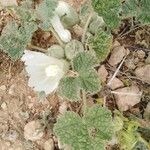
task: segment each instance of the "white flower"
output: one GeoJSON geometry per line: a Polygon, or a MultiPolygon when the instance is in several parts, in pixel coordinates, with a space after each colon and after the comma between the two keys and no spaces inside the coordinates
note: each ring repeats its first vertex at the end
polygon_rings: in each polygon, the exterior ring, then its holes
{"type": "Polygon", "coordinates": [[[57,33],[62,41],[66,43],[70,41],[71,39],[71,35],[70,31],[64,28],[58,15],[54,15],[52,19],[51,18],[51,23],[54,29],[57,33]]]}
{"type": "Polygon", "coordinates": [[[58,4],[57,8],[55,10],[56,13],[61,17],[65,15],[66,14],[70,13],[70,5],[67,3],[63,1],[59,1],[58,4]]]}
{"type": "Polygon", "coordinates": [[[35,52],[27,50],[25,50],[25,53],[21,59],[21,60],[25,62],[26,68],[26,70],[29,76],[29,80],[28,85],[33,88],[34,88],[35,91],[44,91],[47,95],[55,90],[56,90],[59,84],[60,79],[64,76],[65,72],[65,65],[64,61],[51,57],[39,52],[35,52]]]}

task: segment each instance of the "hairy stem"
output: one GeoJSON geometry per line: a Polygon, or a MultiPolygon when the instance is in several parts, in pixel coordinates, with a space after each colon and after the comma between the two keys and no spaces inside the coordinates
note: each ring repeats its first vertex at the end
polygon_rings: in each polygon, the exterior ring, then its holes
{"type": "Polygon", "coordinates": [[[33,50],[38,50],[38,51],[46,53],[48,51],[45,49],[37,46],[31,45],[33,44],[28,44],[28,48],[35,49],[33,50]]]}
{"type": "Polygon", "coordinates": [[[81,40],[83,44],[85,41],[86,33],[90,22],[93,16],[93,12],[92,11],[89,15],[86,23],[83,30],[82,40],[81,40]]]}

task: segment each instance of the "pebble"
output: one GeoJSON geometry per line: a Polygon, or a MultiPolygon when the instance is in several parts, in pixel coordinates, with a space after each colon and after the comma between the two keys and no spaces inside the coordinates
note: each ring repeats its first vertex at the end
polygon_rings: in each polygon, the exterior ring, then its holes
{"type": "MultiPolygon", "coordinates": [[[[112,81],[110,85],[108,86],[113,90],[114,90],[118,88],[125,86],[124,85],[122,81],[115,77],[112,81]]],[[[109,82],[109,81],[108,80],[108,82],[109,82]]]]}
{"type": "Polygon", "coordinates": [[[98,70],[98,74],[102,82],[106,82],[107,76],[108,76],[108,72],[103,64],[101,67],[100,65],[100,68],[98,70]]]}
{"type": "Polygon", "coordinates": [[[125,66],[129,68],[127,69],[132,69],[130,70],[134,69],[133,70],[137,67],[136,66],[134,63],[134,59],[129,59],[125,61],[125,66]]]}
{"type": "Polygon", "coordinates": [[[146,56],[144,51],[140,50],[138,51],[137,52],[138,58],[142,59],[146,56]]]}
{"type": "Polygon", "coordinates": [[[7,86],[4,85],[0,86],[0,90],[3,91],[7,90],[6,89],[6,87],[7,86]]]}
{"type": "Polygon", "coordinates": [[[5,110],[7,109],[7,105],[4,101],[1,105],[1,107],[4,111],[5,110]]]}
{"type": "Polygon", "coordinates": [[[142,80],[148,83],[150,83],[150,64],[146,65],[142,67],[138,67],[135,71],[135,75],[142,80]]]}
{"type": "Polygon", "coordinates": [[[37,121],[32,121],[26,124],[24,128],[24,136],[26,140],[29,140],[34,141],[39,140],[43,137],[44,133],[42,129],[42,126],[39,120],[35,120],[37,121]]]}
{"type": "Polygon", "coordinates": [[[112,66],[118,65],[122,60],[125,56],[129,54],[129,50],[124,48],[123,46],[117,46],[119,47],[115,47],[112,51],[111,55],[108,61],[108,63],[112,66]]]}
{"type": "Polygon", "coordinates": [[[118,106],[118,108],[122,111],[126,111],[132,107],[133,106],[140,102],[142,94],[137,86],[131,86],[129,87],[121,88],[114,91],[115,92],[114,97],[115,95],[116,102],[118,106]]]}
{"type": "Polygon", "coordinates": [[[47,140],[44,144],[44,150],[54,150],[54,143],[53,139],[51,139],[47,140]]]}

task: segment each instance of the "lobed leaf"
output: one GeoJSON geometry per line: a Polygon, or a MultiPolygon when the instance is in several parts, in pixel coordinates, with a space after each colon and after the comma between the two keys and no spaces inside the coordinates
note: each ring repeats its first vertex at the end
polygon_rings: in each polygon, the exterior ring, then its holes
{"type": "Polygon", "coordinates": [[[94,9],[99,15],[103,17],[104,20],[108,26],[109,27],[112,29],[114,29],[118,27],[120,23],[120,19],[119,14],[121,6],[121,1],[119,0],[92,0],[92,5],[94,9]]]}
{"type": "Polygon", "coordinates": [[[19,26],[16,22],[12,21],[7,24],[3,30],[0,39],[0,49],[1,49],[8,54],[11,58],[15,60],[20,58],[23,54],[23,52],[27,45],[31,40],[32,36],[32,33],[36,31],[37,30],[37,26],[33,23],[25,23],[23,26],[19,27],[19,26]]]}
{"type": "Polygon", "coordinates": [[[88,42],[90,47],[93,49],[96,54],[97,57],[100,62],[104,61],[107,57],[110,52],[113,40],[113,38],[111,34],[104,32],[106,31],[99,30],[96,35],[90,38],[88,42]]]}
{"type": "Polygon", "coordinates": [[[111,138],[113,134],[113,127],[111,113],[107,109],[102,107],[95,106],[87,109],[86,116],[82,118],[77,114],[73,112],[67,112],[62,116],[60,116],[57,120],[57,122],[54,127],[54,131],[62,143],[62,144],[66,144],[71,146],[73,149],[74,150],[104,150],[105,148],[106,141],[111,139],[111,138]]]}
{"type": "Polygon", "coordinates": [[[20,6],[14,6],[14,10],[15,10],[17,15],[22,22],[29,22],[37,20],[36,19],[36,18],[33,7],[32,8],[33,2],[32,0],[26,0],[22,2],[20,6]]]}
{"type": "Polygon", "coordinates": [[[44,0],[39,4],[40,5],[36,7],[36,13],[37,17],[42,23],[41,22],[40,27],[44,30],[48,30],[51,26],[51,19],[54,15],[55,8],[57,7],[57,1],[55,0],[44,0]]]}
{"type": "Polygon", "coordinates": [[[72,77],[68,77],[61,80],[59,87],[59,92],[61,96],[66,98],[71,101],[76,101],[80,100],[80,92],[82,89],[86,91],[87,92],[91,93],[95,93],[100,90],[100,80],[96,72],[93,67],[95,66],[96,62],[97,62],[95,57],[89,53],[87,52],[80,52],[74,57],[73,62],[73,72],[76,73],[76,76],[72,77]]]}
{"type": "Polygon", "coordinates": [[[97,64],[97,60],[96,59],[91,53],[87,52],[80,52],[80,53],[76,55],[76,56],[73,60],[73,66],[74,70],[80,73],[85,72],[86,72],[97,64]]]}
{"type": "Polygon", "coordinates": [[[67,78],[63,78],[61,81],[59,85],[59,90],[58,90],[60,95],[66,98],[71,101],[76,101],[80,99],[80,91],[78,87],[77,79],[73,77],[65,77],[67,78]]]}
{"type": "Polygon", "coordinates": [[[83,45],[80,41],[76,40],[73,40],[71,41],[65,45],[65,54],[67,58],[67,59],[71,60],[80,52],[84,51],[84,49],[83,45]]]}
{"type": "Polygon", "coordinates": [[[91,93],[95,93],[99,91],[101,86],[100,87],[100,82],[99,77],[94,69],[92,69],[85,72],[82,72],[79,77],[78,80],[79,80],[80,88],[87,92],[91,93]]]}
{"type": "Polygon", "coordinates": [[[126,0],[122,5],[122,13],[124,18],[131,17],[136,17],[137,20],[144,24],[149,24],[150,22],[150,14],[149,16],[150,8],[150,1],[148,0],[126,0]]]}
{"type": "Polygon", "coordinates": [[[88,128],[95,128],[97,132],[96,136],[102,140],[111,140],[112,136],[114,132],[113,131],[114,128],[112,123],[111,120],[112,117],[110,116],[112,115],[110,111],[106,108],[102,107],[99,108],[98,106],[94,106],[94,107],[87,109],[86,115],[83,117],[86,122],[88,128]]]}

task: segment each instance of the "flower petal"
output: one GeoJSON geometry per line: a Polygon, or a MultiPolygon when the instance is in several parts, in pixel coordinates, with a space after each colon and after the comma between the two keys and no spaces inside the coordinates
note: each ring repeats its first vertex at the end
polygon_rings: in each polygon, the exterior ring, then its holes
{"type": "Polygon", "coordinates": [[[65,66],[65,65],[64,61],[51,57],[48,56],[42,53],[38,52],[36,52],[25,50],[25,54],[23,56],[21,60],[25,62],[26,67],[26,71],[27,71],[29,75],[29,79],[28,84],[30,87],[34,88],[35,91],[43,91],[47,94],[51,93],[52,92],[58,88],[59,82],[63,76],[65,72],[64,70],[65,66]],[[53,65],[58,66],[59,68],[56,73],[56,76],[47,76],[46,71],[47,67],[49,67],[49,69],[54,69],[50,67],[53,65]]]}

